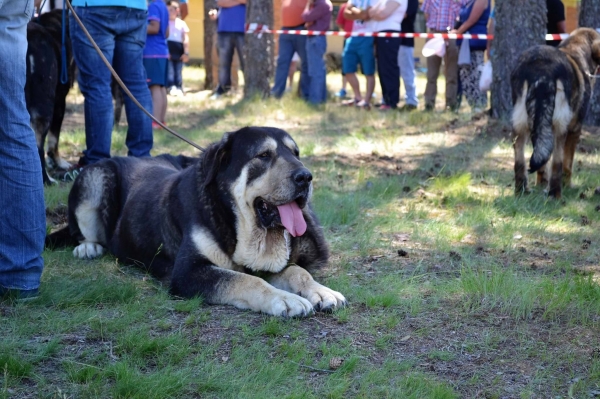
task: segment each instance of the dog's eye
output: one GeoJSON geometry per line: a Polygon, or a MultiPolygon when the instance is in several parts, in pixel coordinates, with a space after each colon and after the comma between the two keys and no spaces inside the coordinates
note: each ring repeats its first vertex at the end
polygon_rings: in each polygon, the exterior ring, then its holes
{"type": "Polygon", "coordinates": [[[261,159],[263,160],[266,160],[271,158],[271,155],[269,151],[266,151],[261,153],[256,157],[261,159]]]}

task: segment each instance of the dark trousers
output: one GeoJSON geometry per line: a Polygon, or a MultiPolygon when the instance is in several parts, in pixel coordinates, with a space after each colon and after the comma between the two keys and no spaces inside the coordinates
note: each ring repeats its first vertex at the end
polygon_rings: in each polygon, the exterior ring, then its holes
{"type": "Polygon", "coordinates": [[[244,33],[232,32],[218,32],[217,39],[219,58],[219,84],[217,88],[217,93],[222,94],[230,90],[231,86],[231,67],[235,50],[237,51],[242,71],[244,70],[243,48],[244,42],[244,33]]]}
{"type": "MultiPolygon", "coordinates": [[[[400,38],[382,37],[376,37],[375,39],[377,66],[384,103],[392,108],[396,108],[400,99],[399,92],[399,88],[400,70],[398,64],[398,56],[401,40],[400,38]]],[[[397,31],[383,31],[386,32],[399,32],[397,31]]]]}

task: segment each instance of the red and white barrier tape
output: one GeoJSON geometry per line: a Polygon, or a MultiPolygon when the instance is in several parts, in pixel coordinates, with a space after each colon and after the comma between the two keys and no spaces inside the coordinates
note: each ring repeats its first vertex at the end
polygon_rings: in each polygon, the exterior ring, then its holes
{"type": "MultiPolygon", "coordinates": [[[[264,33],[281,34],[306,35],[313,36],[333,36],[354,37],[379,37],[426,38],[428,39],[440,37],[446,39],[493,39],[494,35],[478,34],[464,34],[442,33],[411,33],[389,32],[355,32],[333,31],[296,30],[271,30],[265,25],[252,23],[246,25],[246,33],[255,33],[260,34],[264,33]]],[[[570,34],[546,34],[545,40],[562,40],[567,38],[570,34]]]]}

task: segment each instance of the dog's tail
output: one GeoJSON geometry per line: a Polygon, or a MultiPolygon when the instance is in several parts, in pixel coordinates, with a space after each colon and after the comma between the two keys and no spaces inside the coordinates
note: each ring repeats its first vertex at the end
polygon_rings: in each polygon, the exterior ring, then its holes
{"type": "Polygon", "coordinates": [[[525,104],[528,117],[529,129],[533,146],[533,152],[530,161],[529,173],[536,172],[547,163],[551,156],[554,148],[553,120],[555,109],[555,103],[557,92],[557,80],[545,76],[541,76],[530,84],[526,94],[525,104]]]}
{"type": "Polygon", "coordinates": [[[45,243],[45,247],[49,249],[61,248],[71,246],[75,246],[79,245],[79,241],[72,236],[70,228],[67,224],[67,226],[50,234],[46,236],[45,243]]]}

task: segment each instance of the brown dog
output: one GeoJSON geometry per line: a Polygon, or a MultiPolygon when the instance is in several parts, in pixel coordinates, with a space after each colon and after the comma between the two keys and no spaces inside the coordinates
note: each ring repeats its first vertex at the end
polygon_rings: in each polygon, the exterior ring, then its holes
{"type": "Polygon", "coordinates": [[[529,173],[537,172],[537,185],[549,186],[549,195],[556,198],[561,198],[561,187],[563,180],[566,186],[570,185],[574,153],[581,134],[582,122],[586,114],[592,90],[592,77],[600,63],[600,34],[593,29],[581,28],[576,30],[557,48],[544,45],[534,46],[522,53],[511,75],[511,82],[513,105],[512,119],[515,157],[515,195],[528,192],[527,176],[525,172],[524,146],[531,135],[533,153],[530,160],[529,173]],[[552,163],[548,162],[552,155],[552,163]]]}

